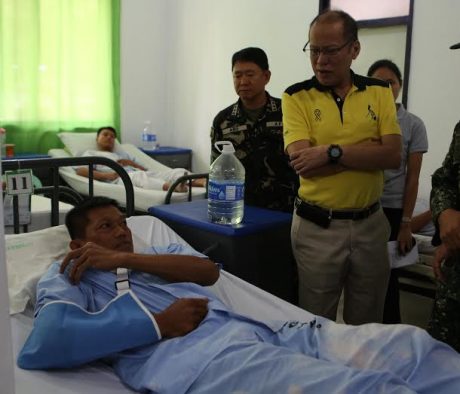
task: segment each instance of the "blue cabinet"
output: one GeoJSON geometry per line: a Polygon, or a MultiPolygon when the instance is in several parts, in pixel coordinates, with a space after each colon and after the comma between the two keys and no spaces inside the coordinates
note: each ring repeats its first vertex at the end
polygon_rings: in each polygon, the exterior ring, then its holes
{"type": "Polygon", "coordinates": [[[281,298],[293,303],[297,302],[297,270],[291,247],[290,234],[292,215],[288,213],[270,210],[251,206],[245,206],[243,222],[234,226],[222,225],[209,222],[207,216],[207,200],[194,200],[196,201],[156,206],[149,208],[149,214],[157,217],[167,224],[195,249],[208,255],[210,259],[221,264],[225,270],[281,298]]]}
{"type": "Polygon", "coordinates": [[[192,150],[187,148],[181,148],[166,146],[161,146],[156,149],[152,150],[140,149],[152,158],[165,165],[171,168],[184,168],[191,171],[192,163],[192,150]]]}

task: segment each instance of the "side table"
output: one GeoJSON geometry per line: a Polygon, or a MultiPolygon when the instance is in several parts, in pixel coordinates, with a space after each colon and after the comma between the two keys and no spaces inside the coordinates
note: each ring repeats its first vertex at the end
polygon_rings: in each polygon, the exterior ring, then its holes
{"type": "Polygon", "coordinates": [[[208,255],[210,259],[223,265],[224,269],[237,276],[269,292],[292,303],[297,303],[297,271],[291,247],[290,234],[292,214],[249,206],[245,206],[243,222],[235,226],[222,225],[209,222],[207,216],[207,200],[196,200],[189,202],[155,206],[148,209],[149,214],[158,217],[167,224],[195,249],[208,255]]]}
{"type": "Polygon", "coordinates": [[[187,148],[181,148],[166,146],[161,146],[156,149],[150,150],[140,148],[141,150],[152,158],[165,165],[171,168],[184,168],[191,171],[192,163],[192,150],[187,148]]]}

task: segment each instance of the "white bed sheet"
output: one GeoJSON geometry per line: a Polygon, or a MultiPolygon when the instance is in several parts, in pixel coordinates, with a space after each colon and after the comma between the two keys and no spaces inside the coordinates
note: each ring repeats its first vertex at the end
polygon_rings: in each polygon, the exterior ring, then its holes
{"type": "MultiPolygon", "coordinates": [[[[43,196],[37,195],[31,195],[31,221],[28,227],[28,232],[36,231],[47,228],[51,226],[51,199],[43,196]]],[[[61,202],[59,202],[59,224],[63,224],[65,221],[65,216],[68,211],[72,208],[72,205],[61,202]]],[[[14,234],[14,226],[5,226],[5,234],[14,234]]]]}
{"type": "MultiPolygon", "coordinates": [[[[147,211],[149,207],[163,204],[166,195],[166,191],[150,190],[134,187],[135,197],[135,209],[139,211],[147,211]]],[[[136,159],[136,161],[147,169],[160,171],[170,169],[148,156],[132,144],[120,144],[123,150],[136,159]]],[[[118,201],[121,205],[125,206],[125,190],[123,186],[104,182],[94,181],[94,194],[113,198],[118,201]]],[[[74,189],[78,192],[84,195],[88,195],[88,178],[76,174],[74,169],[70,167],[64,167],[60,169],[60,174],[65,181],[74,189]]],[[[51,149],[48,154],[53,157],[72,157],[65,149],[51,149]]],[[[175,193],[172,194],[171,203],[187,201],[188,193],[175,193]]],[[[193,199],[205,198],[205,188],[195,187],[192,190],[193,199]]]]}
{"type": "MultiPolygon", "coordinates": [[[[16,394],[40,394],[113,393],[113,394],[134,392],[123,385],[109,367],[99,361],[80,368],[62,371],[28,371],[15,367],[16,394]]],[[[313,315],[266,292],[222,270],[220,278],[211,288],[222,301],[239,313],[247,315],[260,320],[270,320],[274,318],[284,320],[299,320],[308,321],[312,319],[313,315]]],[[[136,251],[155,241],[155,246],[167,245],[172,242],[187,244],[184,240],[160,220],[150,216],[136,216],[128,219],[128,223],[133,233],[133,237],[136,251]]],[[[32,309],[30,305],[25,311],[11,316],[14,358],[16,358],[33,324],[32,309]]],[[[57,242],[61,243],[64,251],[69,238],[56,240],[55,232],[61,230],[56,228],[51,238],[57,242]]],[[[46,265],[42,264],[38,267],[39,271],[32,274],[37,278],[46,270],[46,266],[52,263],[52,258],[46,265]]],[[[43,239],[39,242],[46,242],[46,231],[42,231],[43,239]]],[[[7,260],[7,266],[19,262],[7,260]]],[[[18,236],[6,236],[7,246],[10,238],[18,236]]],[[[30,281],[22,285],[30,287],[30,281]]],[[[31,263],[30,270],[35,266],[31,263]]],[[[27,237],[27,233],[20,236],[27,237]]]]}

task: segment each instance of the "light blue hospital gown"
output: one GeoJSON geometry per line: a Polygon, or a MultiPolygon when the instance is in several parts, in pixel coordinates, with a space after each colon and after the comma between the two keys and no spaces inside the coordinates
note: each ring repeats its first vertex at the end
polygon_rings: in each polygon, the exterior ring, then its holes
{"type": "MultiPolygon", "coordinates": [[[[38,283],[36,317],[33,329],[18,358],[18,366],[28,369],[70,368],[98,359],[103,359],[110,363],[121,379],[134,390],[145,393],[288,393],[292,394],[303,393],[457,393],[460,387],[460,356],[447,346],[432,339],[422,330],[407,326],[386,326],[371,324],[355,327],[339,325],[319,317],[309,322],[258,322],[230,311],[205,287],[189,283],[169,283],[153,275],[136,272],[130,272],[131,291],[117,296],[115,287],[116,275],[111,272],[89,270],[85,272],[79,285],[71,285],[65,274],[59,274],[59,263],[54,263],[38,283]],[[209,301],[209,312],[198,328],[183,337],[161,340],[150,312],[158,313],[181,297],[207,297],[209,301]]],[[[156,254],[166,253],[197,254],[192,250],[172,243],[168,248],[150,248],[147,253],[156,254]]]]}

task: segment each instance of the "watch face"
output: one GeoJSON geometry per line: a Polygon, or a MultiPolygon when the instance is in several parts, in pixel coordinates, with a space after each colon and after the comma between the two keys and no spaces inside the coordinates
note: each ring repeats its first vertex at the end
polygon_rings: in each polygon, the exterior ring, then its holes
{"type": "Polygon", "coordinates": [[[330,156],[333,158],[339,158],[340,156],[340,149],[336,147],[333,147],[330,151],[330,156]]]}

